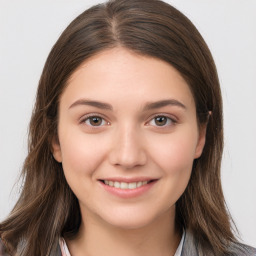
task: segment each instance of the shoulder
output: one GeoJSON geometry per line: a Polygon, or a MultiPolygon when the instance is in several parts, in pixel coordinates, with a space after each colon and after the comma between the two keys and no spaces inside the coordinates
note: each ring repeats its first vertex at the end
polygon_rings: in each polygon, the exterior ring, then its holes
{"type": "MultiPolygon", "coordinates": [[[[4,243],[2,239],[1,238],[0,236],[0,256],[11,256],[8,252],[4,243]]],[[[50,253],[50,256],[60,256],[62,255],[60,247],[58,243],[56,243],[54,247],[50,253]]]]}
{"type": "MultiPolygon", "coordinates": [[[[214,256],[214,252],[207,250],[201,248],[198,243],[195,239],[192,233],[188,230],[186,230],[184,244],[183,242],[183,247],[181,256],[214,256]]],[[[225,256],[256,256],[256,249],[252,247],[239,243],[232,243],[229,248],[230,253],[227,255],[222,255],[225,256]]]]}
{"type": "Polygon", "coordinates": [[[9,256],[9,254],[8,254],[5,246],[1,238],[0,239],[0,256],[9,256]]]}
{"type": "Polygon", "coordinates": [[[231,251],[234,252],[234,255],[243,256],[256,256],[256,248],[254,248],[250,246],[238,243],[231,245],[231,251]]]}

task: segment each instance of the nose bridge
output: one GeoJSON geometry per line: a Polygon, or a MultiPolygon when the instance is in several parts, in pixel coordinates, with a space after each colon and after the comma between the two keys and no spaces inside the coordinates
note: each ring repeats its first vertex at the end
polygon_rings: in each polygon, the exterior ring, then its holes
{"type": "Polygon", "coordinates": [[[146,153],[144,147],[143,139],[140,132],[138,127],[136,127],[127,121],[126,123],[119,127],[117,127],[114,136],[112,148],[110,154],[110,159],[112,164],[121,166],[128,169],[138,166],[144,165],[146,161],[146,153]]]}

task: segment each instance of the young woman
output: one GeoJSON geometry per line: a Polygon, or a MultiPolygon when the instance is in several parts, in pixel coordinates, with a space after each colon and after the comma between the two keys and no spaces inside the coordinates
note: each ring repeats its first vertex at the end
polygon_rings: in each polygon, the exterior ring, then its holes
{"type": "Polygon", "coordinates": [[[256,255],[256,249],[238,243],[232,231],[231,220],[226,208],[220,181],[220,168],[223,144],[221,92],[214,62],[207,46],[197,30],[186,17],[170,5],[157,0],[115,0],[90,8],[75,19],[62,34],[50,53],[45,65],[39,84],[35,106],[30,125],[29,152],[23,168],[24,184],[20,197],[8,219],[0,224],[0,255],[17,255],[21,256],[50,255],[76,256],[85,255],[160,256],[179,255],[256,255]]]}

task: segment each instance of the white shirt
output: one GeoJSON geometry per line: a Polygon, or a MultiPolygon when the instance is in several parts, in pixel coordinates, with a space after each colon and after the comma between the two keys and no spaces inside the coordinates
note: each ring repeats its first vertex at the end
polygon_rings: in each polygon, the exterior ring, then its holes
{"type": "Polygon", "coordinates": [[[181,256],[181,254],[183,246],[185,235],[185,231],[184,231],[180,242],[178,247],[174,255],[175,256],[181,256]]]}
{"type": "MultiPolygon", "coordinates": [[[[60,240],[60,246],[62,254],[62,256],[71,256],[70,252],[69,251],[66,243],[64,239],[62,237],[60,240]]],[[[181,254],[183,246],[185,234],[185,233],[184,231],[181,239],[181,240],[177,249],[174,255],[175,256],[181,256],[181,254]]]]}

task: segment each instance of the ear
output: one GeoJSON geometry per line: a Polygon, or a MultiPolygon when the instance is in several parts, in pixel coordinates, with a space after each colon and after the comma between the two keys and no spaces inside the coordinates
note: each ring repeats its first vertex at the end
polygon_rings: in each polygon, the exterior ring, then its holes
{"type": "Polygon", "coordinates": [[[62,162],[62,154],[60,144],[58,138],[54,137],[54,139],[52,141],[52,153],[55,160],[60,163],[62,162]]]}
{"type": "Polygon", "coordinates": [[[206,139],[206,134],[207,126],[207,122],[206,124],[200,125],[199,130],[199,135],[197,145],[196,147],[194,159],[196,159],[200,157],[203,151],[206,139]]]}

